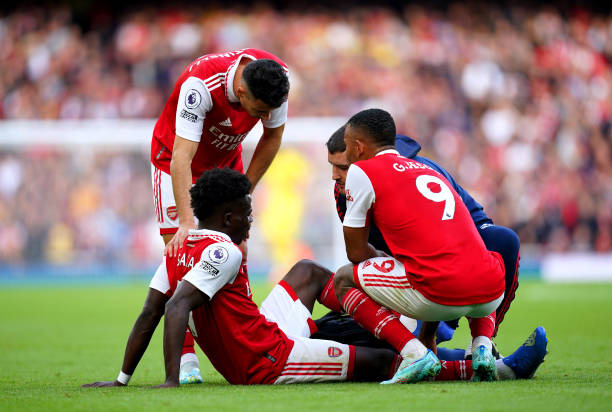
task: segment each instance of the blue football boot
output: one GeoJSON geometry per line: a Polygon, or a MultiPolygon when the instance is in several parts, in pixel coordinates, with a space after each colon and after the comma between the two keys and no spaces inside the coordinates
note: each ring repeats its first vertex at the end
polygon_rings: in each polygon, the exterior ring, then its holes
{"type": "Polygon", "coordinates": [[[545,329],[541,326],[536,328],[532,334],[527,339],[516,351],[502,360],[504,364],[510,367],[515,373],[517,379],[529,379],[533,377],[538,367],[544,360],[547,350],[547,345],[548,341],[545,329]]]}

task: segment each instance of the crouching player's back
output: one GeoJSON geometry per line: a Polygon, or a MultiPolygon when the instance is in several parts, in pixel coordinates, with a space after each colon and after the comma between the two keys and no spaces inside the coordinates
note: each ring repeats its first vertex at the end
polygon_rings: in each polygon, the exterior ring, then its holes
{"type": "Polygon", "coordinates": [[[467,209],[446,178],[426,165],[399,155],[393,148],[380,152],[370,159],[358,161],[349,169],[347,179],[352,185],[348,189],[347,202],[350,206],[344,222],[345,226],[360,226],[364,216],[370,215],[372,220],[381,230],[394,257],[402,262],[409,282],[429,299],[442,305],[468,305],[485,303],[498,298],[503,292],[504,271],[501,256],[496,252],[488,251],[474,225],[467,209]]]}

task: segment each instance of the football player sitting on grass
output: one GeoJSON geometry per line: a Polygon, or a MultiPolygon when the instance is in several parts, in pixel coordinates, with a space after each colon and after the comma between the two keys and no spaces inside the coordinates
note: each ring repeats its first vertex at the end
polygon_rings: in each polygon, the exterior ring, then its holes
{"type": "MultiPolygon", "coordinates": [[[[354,380],[361,381],[380,381],[393,376],[401,360],[397,353],[389,349],[355,346],[327,340],[309,338],[317,328],[310,315],[316,299],[332,309],[339,307],[330,284],[331,272],[310,261],[299,261],[274,288],[259,308],[253,301],[247,271],[239,245],[245,240],[252,221],[251,211],[250,183],[247,177],[231,169],[214,169],[205,172],[191,189],[192,206],[200,227],[190,232],[187,241],[175,256],[164,260],[153,277],[145,303],[128,339],[122,367],[116,380],[82,385],[88,387],[126,386],[134,372],[161,318],[165,314],[164,333],[165,382],[157,387],[179,387],[180,358],[186,327],[190,329],[196,341],[216,369],[230,384],[279,384],[354,380]]],[[[543,328],[538,328],[530,339],[505,361],[496,363],[500,377],[519,378],[531,376],[543,360],[546,350],[546,338],[543,328]]],[[[441,380],[470,379],[471,366],[468,361],[449,361],[442,365],[442,372],[435,378],[441,380]]]]}

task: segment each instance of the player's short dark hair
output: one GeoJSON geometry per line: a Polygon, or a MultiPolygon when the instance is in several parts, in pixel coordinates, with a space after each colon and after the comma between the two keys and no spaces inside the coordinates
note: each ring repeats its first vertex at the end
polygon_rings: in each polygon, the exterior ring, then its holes
{"type": "Polygon", "coordinates": [[[244,174],[229,168],[218,168],[205,171],[198,179],[194,186],[190,189],[191,199],[191,205],[194,211],[194,215],[200,220],[205,219],[217,211],[218,208],[226,204],[238,201],[244,198],[248,194],[252,186],[250,181],[244,174]]]}
{"type": "Polygon", "coordinates": [[[344,152],[346,150],[346,146],[344,140],[344,136],[346,128],[346,123],[339,128],[339,129],[334,132],[326,143],[327,148],[329,153],[332,154],[344,152]]]}
{"type": "Polygon", "coordinates": [[[287,100],[290,86],[287,74],[282,65],[275,61],[270,59],[260,59],[249,62],[243,69],[242,77],[252,95],[265,103],[270,107],[277,108],[287,100]]]}
{"type": "Polygon", "coordinates": [[[352,127],[361,128],[374,140],[377,145],[382,146],[395,145],[396,127],[392,116],[387,112],[381,109],[366,109],[352,116],[347,123],[352,127]]]}

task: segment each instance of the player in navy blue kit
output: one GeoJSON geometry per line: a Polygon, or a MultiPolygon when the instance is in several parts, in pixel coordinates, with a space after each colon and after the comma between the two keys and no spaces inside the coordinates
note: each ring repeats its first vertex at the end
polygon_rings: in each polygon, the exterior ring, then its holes
{"type": "MultiPolygon", "coordinates": [[[[503,258],[505,269],[505,285],[504,298],[496,312],[496,324],[493,336],[497,335],[498,328],[510,306],[518,286],[519,246],[519,239],[515,232],[508,228],[495,225],[492,219],[488,217],[479,203],[473,199],[467,191],[461,187],[445,169],[430,159],[417,155],[421,148],[420,144],[408,136],[396,135],[395,147],[401,155],[427,165],[443,175],[447,179],[458,194],[469,211],[473,221],[488,250],[498,252],[503,258]]],[[[326,144],[328,151],[328,159],[332,167],[332,178],[335,182],[334,193],[338,215],[342,221],[346,210],[346,201],[344,184],[349,165],[345,152],[346,148],[344,141],[345,126],[341,126],[330,138],[326,144]]],[[[391,255],[391,253],[379,229],[374,225],[370,225],[370,232],[368,240],[375,248],[391,255]]],[[[437,332],[437,343],[450,340],[458,321],[440,322],[437,332]]],[[[447,359],[464,358],[464,350],[444,350],[443,356],[447,359]]],[[[431,336],[431,333],[422,333],[421,337],[431,336]]]]}

